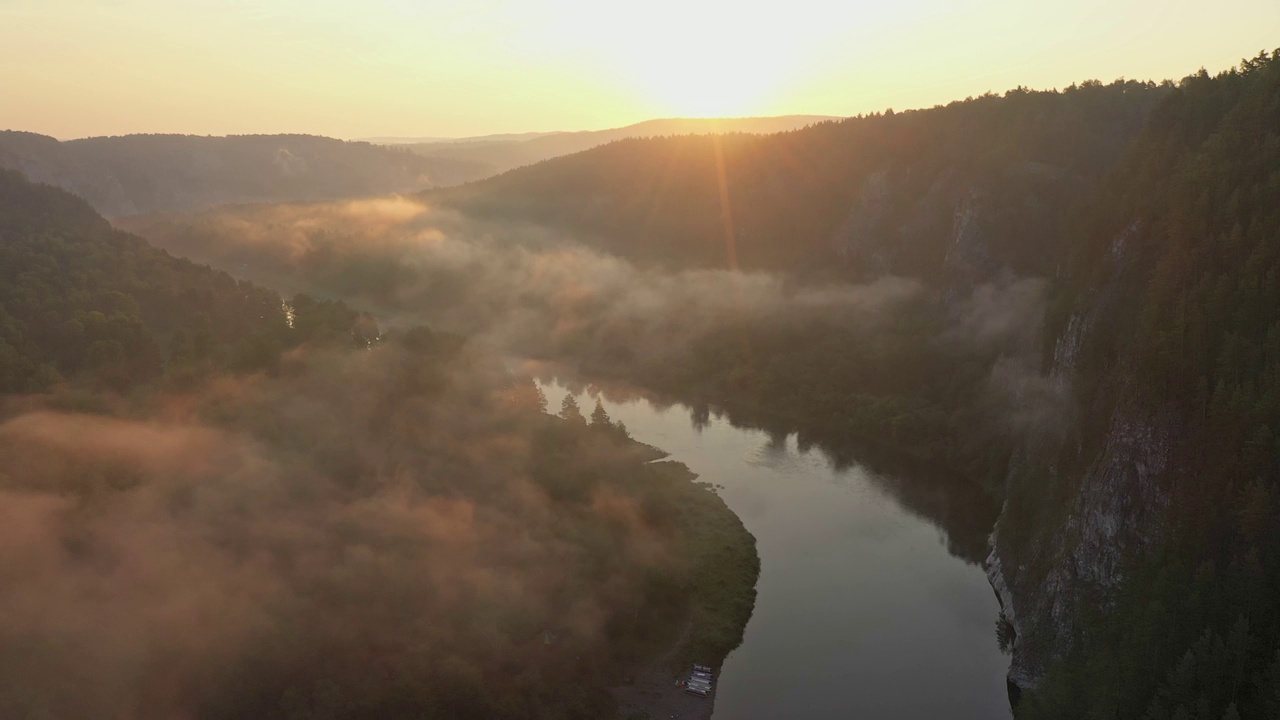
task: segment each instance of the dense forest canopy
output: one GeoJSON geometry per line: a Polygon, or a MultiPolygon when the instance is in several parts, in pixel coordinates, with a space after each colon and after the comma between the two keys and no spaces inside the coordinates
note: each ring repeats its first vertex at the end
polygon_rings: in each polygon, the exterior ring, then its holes
{"type": "Polygon", "coordinates": [[[152,248],[141,239],[116,230],[78,198],[30,183],[12,171],[0,171],[0,392],[42,391],[69,377],[91,376],[101,385],[119,388],[154,380],[177,365],[254,369],[264,366],[291,340],[279,295],[152,248]]]}
{"type": "MultiPolygon", "coordinates": [[[[1145,129],[1091,206],[1082,242],[1076,245],[1060,303],[1049,319],[1064,335],[1081,337],[1072,360],[1081,417],[1081,446],[1065,449],[1054,463],[1086,474],[1112,418],[1128,414],[1148,417],[1167,439],[1167,468],[1155,476],[1166,512],[1151,517],[1147,548],[1124,559],[1125,582],[1118,593],[1102,599],[1105,612],[1078,610],[1082,620],[1071,654],[1060,659],[1025,713],[1027,717],[1268,718],[1280,713],[1280,619],[1273,601],[1280,589],[1280,446],[1272,430],[1280,424],[1280,54],[1263,54],[1218,77],[1201,73],[1185,79],[1153,113],[1145,129]]],[[[1022,518],[1016,531],[1037,542],[1026,507],[1065,491],[1046,483],[1026,484],[1011,499],[1010,519],[1022,518]]]]}
{"type": "Polygon", "coordinates": [[[946,250],[938,245],[952,227],[955,202],[970,194],[990,195],[1002,201],[987,220],[994,250],[1021,272],[1046,272],[1045,263],[1063,243],[1062,226],[1072,207],[1113,164],[1170,86],[1119,80],[1108,85],[1092,82],[1060,92],[1017,89],[1002,96],[988,95],[932,109],[852,118],[769,136],[736,134],[627,139],[559,160],[520,169],[486,181],[426,195],[426,201],[456,207],[478,218],[533,221],[570,231],[619,256],[680,267],[695,266],[814,271],[828,267],[832,250],[841,249],[856,272],[867,272],[873,257],[899,274],[936,273],[946,250]]]}

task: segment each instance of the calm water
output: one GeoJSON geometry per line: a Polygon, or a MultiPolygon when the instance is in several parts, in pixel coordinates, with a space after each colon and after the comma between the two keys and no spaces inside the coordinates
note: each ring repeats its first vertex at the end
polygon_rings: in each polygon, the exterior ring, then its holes
{"type": "MultiPolygon", "coordinates": [[[[728,657],[720,679],[714,716],[716,720],[838,719],[895,720],[985,720],[1011,717],[1003,678],[1009,661],[998,649],[994,628],[999,606],[980,568],[949,553],[947,544],[965,545],[941,526],[964,515],[963,505],[943,496],[938,486],[876,474],[858,465],[837,471],[820,452],[798,450],[794,438],[771,438],[763,432],[736,428],[714,415],[704,427],[696,427],[687,407],[659,407],[642,398],[611,403],[607,394],[604,405],[613,419],[623,421],[637,440],[659,447],[711,483],[756,538],[762,565],[757,602],[742,646],[728,657]]],[[[567,389],[555,382],[542,384],[552,410],[559,407],[567,389]]],[[[580,393],[578,402],[588,414],[596,399],[580,393]]]]}

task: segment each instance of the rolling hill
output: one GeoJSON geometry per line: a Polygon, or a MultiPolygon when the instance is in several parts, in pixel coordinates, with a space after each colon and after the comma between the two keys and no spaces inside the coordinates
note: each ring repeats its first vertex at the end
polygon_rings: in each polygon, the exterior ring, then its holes
{"type": "Polygon", "coordinates": [[[172,135],[137,135],[61,141],[34,133],[0,131],[0,167],[20,171],[34,181],[51,184],[80,195],[104,215],[115,217],[146,213],[191,211],[228,203],[302,201],[417,191],[434,186],[462,183],[490,174],[488,166],[467,160],[425,157],[372,145],[304,135],[266,135],[215,137],[172,135]]]}

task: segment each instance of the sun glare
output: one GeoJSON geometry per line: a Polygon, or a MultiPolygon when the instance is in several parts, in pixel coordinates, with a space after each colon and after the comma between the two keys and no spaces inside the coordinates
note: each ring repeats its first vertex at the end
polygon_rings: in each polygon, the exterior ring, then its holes
{"type": "Polygon", "coordinates": [[[754,67],[732,48],[712,45],[696,52],[697,57],[648,58],[639,60],[633,70],[639,91],[644,93],[667,114],[691,117],[722,117],[764,114],[768,108],[769,92],[774,81],[768,68],[754,67]]]}
{"type": "Polygon", "coordinates": [[[801,71],[800,60],[807,53],[799,33],[779,22],[777,15],[754,8],[721,2],[679,3],[672,0],[656,0],[642,13],[621,14],[605,5],[587,9],[567,0],[562,1],[576,6],[573,11],[563,8],[556,16],[571,19],[546,28],[549,35],[586,45],[591,56],[598,58],[612,77],[628,86],[658,114],[709,117],[767,114],[776,95],[801,71]],[[600,29],[623,26],[627,33],[602,33],[600,29]]]}
{"type": "Polygon", "coordinates": [[[757,39],[767,35],[762,27],[752,27],[747,16],[728,23],[717,17],[707,17],[679,28],[663,27],[633,37],[662,38],[662,43],[631,43],[616,49],[638,89],[668,114],[710,117],[763,114],[768,110],[770,96],[784,80],[788,69],[782,58],[794,55],[761,44],[757,39]]]}

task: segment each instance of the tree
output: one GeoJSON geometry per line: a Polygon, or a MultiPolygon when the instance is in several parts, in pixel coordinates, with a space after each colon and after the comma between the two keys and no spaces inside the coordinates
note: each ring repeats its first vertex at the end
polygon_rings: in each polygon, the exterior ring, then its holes
{"type": "Polygon", "coordinates": [[[523,378],[517,380],[503,392],[503,398],[512,405],[528,411],[535,411],[539,413],[547,413],[547,401],[545,395],[532,379],[523,378]]]}
{"type": "Polygon", "coordinates": [[[559,414],[561,418],[573,422],[585,424],[586,422],[576,401],[572,394],[566,394],[559,414]]]}
{"type": "Polygon", "coordinates": [[[613,425],[607,413],[603,407],[601,402],[597,399],[594,410],[591,415],[591,419],[590,426],[602,429],[612,429],[613,425]]]}

